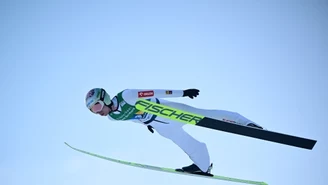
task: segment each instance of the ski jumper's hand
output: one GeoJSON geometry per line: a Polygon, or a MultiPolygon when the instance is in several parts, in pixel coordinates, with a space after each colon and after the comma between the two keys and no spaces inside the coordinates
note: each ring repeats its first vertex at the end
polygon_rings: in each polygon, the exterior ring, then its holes
{"type": "Polygon", "coordinates": [[[195,97],[197,97],[198,94],[199,96],[199,90],[197,89],[186,89],[188,90],[184,90],[183,93],[183,97],[186,97],[187,96],[192,99],[195,97]]]}

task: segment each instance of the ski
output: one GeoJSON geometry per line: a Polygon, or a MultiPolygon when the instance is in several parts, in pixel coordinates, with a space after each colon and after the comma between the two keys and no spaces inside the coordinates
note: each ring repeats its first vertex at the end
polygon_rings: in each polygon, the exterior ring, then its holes
{"type": "Polygon", "coordinates": [[[265,130],[249,127],[231,123],[223,120],[218,120],[180,110],[167,106],[153,102],[151,102],[145,99],[139,99],[135,105],[138,110],[166,118],[182,122],[182,123],[194,125],[235,134],[241,135],[268,141],[282,144],[300,148],[312,150],[315,145],[317,141],[312,139],[304,138],[296,136],[265,130]]]}
{"type": "Polygon", "coordinates": [[[103,156],[93,153],[82,150],[74,147],[65,142],[66,145],[72,149],[79,152],[89,155],[99,158],[104,159],[109,161],[134,167],[144,168],[145,169],[158,171],[163,172],[178,174],[183,175],[188,175],[198,177],[210,178],[211,179],[227,181],[239,183],[251,184],[254,185],[267,185],[267,183],[258,181],[256,181],[241,179],[229,177],[216,175],[211,174],[205,175],[195,174],[183,172],[176,171],[176,169],[163,167],[154,166],[143,164],[125,161],[107,157],[103,156]]]}

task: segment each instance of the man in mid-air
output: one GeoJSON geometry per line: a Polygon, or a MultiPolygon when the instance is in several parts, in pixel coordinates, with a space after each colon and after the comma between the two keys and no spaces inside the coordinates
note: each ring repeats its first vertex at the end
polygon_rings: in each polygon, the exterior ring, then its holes
{"type": "Polygon", "coordinates": [[[139,98],[147,99],[151,101],[192,113],[193,113],[219,120],[227,120],[233,124],[237,124],[263,129],[262,127],[238,113],[224,110],[209,110],[196,108],[182,103],[178,103],[162,99],[163,98],[171,98],[186,97],[193,98],[200,94],[198,89],[175,90],[153,89],[126,89],[120,92],[111,99],[109,94],[102,88],[92,88],[87,94],[85,99],[87,108],[93,113],[108,117],[110,120],[123,121],[131,121],[140,123],[148,127],[148,128],[152,133],[154,128],[157,132],[157,133],[173,142],[181,148],[189,157],[194,162],[190,165],[176,170],[189,173],[209,173],[212,167],[208,150],[206,144],[194,138],[186,132],[183,129],[184,124],[179,122],[143,112],[136,109],[135,104],[139,98]]]}

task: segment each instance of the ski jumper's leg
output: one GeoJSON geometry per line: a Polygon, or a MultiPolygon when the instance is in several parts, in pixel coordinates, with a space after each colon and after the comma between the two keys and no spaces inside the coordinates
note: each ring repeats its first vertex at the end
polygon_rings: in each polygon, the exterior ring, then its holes
{"type": "Polygon", "coordinates": [[[208,150],[206,144],[197,140],[187,133],[182,127],[184,124],[182,123],[163,118],[158,118],[156,119],[167,123],[163,123],[154,121],[149,124],[155,129],[157,133],[166,138],[172,141],[182,149],[189,157],[203,172],[207,171],[210,165],[210,159],[208,150]]]}
{"type": "Polygon", "coordinates": [[[256,124],[256,123],[247,118],[240,114],[239,113],[225,110],[204,109],[201,109],[190,106],[185,104],[173,102],[165,100],[161,100],[161,104],[169,106],[175,108],[185,111],[193,113],[202,115],[210,118],[237,124],[245,126],[250,123],[256,124]]]}

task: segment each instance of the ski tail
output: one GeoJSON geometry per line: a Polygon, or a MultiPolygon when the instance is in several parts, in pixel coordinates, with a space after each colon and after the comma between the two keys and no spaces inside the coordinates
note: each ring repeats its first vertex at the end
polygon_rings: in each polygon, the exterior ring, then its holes
{"type": "Polygon", "coordinates": [[[228,123],[223,121],[217,120],[210,118],[205,117],[195,125],[199,126],[216,130],[218,130],[226,132],[245,136],[263,140],[281,144],[300,148],[305,149],[312,150],[315,145],[317,141],[312,139],[309,139],[291,135],[265,130],[239,125],[228,123]]]}

